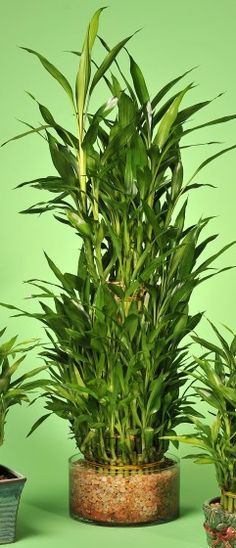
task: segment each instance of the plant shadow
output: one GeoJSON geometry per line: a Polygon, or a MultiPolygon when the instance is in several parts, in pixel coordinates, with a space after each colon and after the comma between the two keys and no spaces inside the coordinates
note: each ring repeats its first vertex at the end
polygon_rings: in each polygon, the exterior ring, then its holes
{"type": "Polygon", "coordinates": [[[59,516],[68,517],[69,513],[68,505],[67,500],[64,494],[57,494],[56,495],[54,491],[51,495],[47,494],[47,497],[38,495],[36,496],[38,497],[32,496],[28,499],[29,504],[34,507],[49,513],[51,513],[59,516]]]}
{"type": "Polygon", "coordinates": [[[184,517],[198,513],[198,508],[197,510],[195,506],[187,506],[183,504],[180,508],[180,514],[179,518],[184,517]]]}
{"type": "Polygon", "coordinates": [[[34,514],[34,510],[32,508],[30,511],[28,508],[26,513],[20,513],[17,520],[16,539],[17,540],[21,540],[25,538],[29,538],[37,536],[40,536],[42,533],[41,529],[37,527],[38,519],[36,515],[34,520],[33,518],[34,514]],[[34,526],[34,522],[35,524],[37,526],[34,526]]]}

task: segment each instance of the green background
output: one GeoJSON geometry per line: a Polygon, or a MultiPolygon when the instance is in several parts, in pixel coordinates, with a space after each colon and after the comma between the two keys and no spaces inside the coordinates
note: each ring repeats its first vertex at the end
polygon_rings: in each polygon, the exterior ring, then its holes
{"type": "MultiPolygon", "coordinates": [[[[19,545],[23,547],[39,547],[89,546],[96,543],[98,547],[143,545],[179,548],[201,547],[205,545],[202,523],[201,503],[207,498],[218,494],[212,467],[201,467],[187,461],[182,461],[182,516],[178,521],[159,526],[125,529],[99,527],[78,523],[69,519],[67,508],[67,460],[75,451],[74,442],[69,439],[67,425],[55,417],[51,418],[30,439],[24,439],[32,424],[42,412],[43,404],[39,403],[31,408],[15,408],[9,416],[4,446],[1,450],[1,461],[28,476],[20,510],[18,533],[19,545]]],[[[110,0],[108,10],[103,14],[100,33],[112,45],[142,26],[142,31],[130,41],[129,49],[141,66],[152,94],[166,83],[189,68],[199,65],[191,77],[198,84],[188,97],[185,105],[214,97],[221,92],[227,92],[194,118],[196,123],[236,112],[235,35],[236,6],[235,0],[162,1],[158,0],[110,0]]],[[[7,0],[0,0],[0,21],[1,97],[0,106],[1,142],[22,131],[23,127],[15,118],[19,118],[37,125],[40,119],[36,106],[24,92],[29,91],[42,103],[48,105],[58,121],[73,129],[73,120],[65,94],[43,69],[37,60],[17,47],[21,45],[37,50],[47,57],[71,79],[75,77],[77,58],[65,52],[80,49],[88,20],[94,10],[101,6],[101,1],[57,0],[7,0]]],[[[30,293],[30,289],[21,282],[34,277],[51,279],[43,254],[44,249],[61,269],[73,272],[76,268],[78,241],[71,231],[48,216],[37,217],[22,216],[17,213],[42,197],[33,190],[17,191],[11,190],[20,182],[55,173],[44,140],[37,136],[32,136],[8,145],[0,150],[1,199],[0,204],[0,251],[1,257],[0,280],[0,300],[22,307],[33,304],[24,300],[30,293]]],[[[216,184],[216,190],[207,188],[192,194],[189,203],[189,223],[203,215],[216,216],[210,229],[210,233],[219,233],[219,239],[211,247],[216,250],[235,238],[236,170],[236,152],[232,151],[205,169],[198,178],[198,182],[216,184]]],[[[236,329],[235,312],[236,306],[235,271],[231,270],[199,288],[192,299],[192,311],[206,310],[206,315],[218,325],[222,322],[236,329]]],[[[217,126],[197,132],[185,144],[221,141],[225,147],[236,143],[236,120],[224,126],[217,126]]],[[[19,333],[20,338],[44,337],[42,329],[35,321],[19,318],[10,319],[6,309],[0,309],[0,325],[8,325],[8,336],[19,333]]],[[[187,149],[184,153],[185,173],[190,175],[201,161],[218,150],[218,145],[187,149]]],[[[217,266],[236,264],[236,251],[232,247],[227,254],[218,261],[217,266]]],[[[200,335],[210,336],[210,329],[204,319],[198,330],[200,335]]],[[[101,88],[100,95],[96,93],[95,104],[105,100],[105,89],[101,88]]],[[[30,358],[27,367],[39,366],[38,360],[30,358]]],[[[103,52],[98,44],[96,52],[97,61],[102,58],[103,52]]],[[[120,57],[126,66],[127,58],[123,52],[120,57]]],[[[180,449],[180,455],[186,453],[186,447],[180,449]]]]}

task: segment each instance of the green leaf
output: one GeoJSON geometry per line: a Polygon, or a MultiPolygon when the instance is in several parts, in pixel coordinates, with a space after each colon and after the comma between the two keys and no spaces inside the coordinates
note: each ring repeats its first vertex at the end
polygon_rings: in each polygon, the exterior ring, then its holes
{"type": "Polygon", "coordinates": [[[0,331],[0,337],[2,337],[2,336],[5,332],[6,331],[6,327],[4,328],[0,331]]]}
{"type": "Polygon", "coordinates": [[[184,301],[188,301],[189,298],[193,290],[196,286],[198,282],[195,281],[195,280],[191,280],[193,281],[183,283],[179,288],[177,285],[177,288],[173,294],[171,300],[171,307],[174,311],[176,306],[178,306],[179,302],[184,301]]]}
{"type": "Polygon", "coordinates": [[[91,72],[91,54],[93,45],[97,34],[99,22],[100,14],[105,8],[103,7],[96,11],[91,20],[88,27],[81,54],[78,72],[76,80],[76,99],[77,103],[78,115],[80,133],[82,136],[83,126],[83,116],[86,99],[90,80],[91,72]]]}
{"type": "Polygon", "coordinates": [[[236,335],[235,335],[230,346],[230,351],[234,356],[236,353],[236,335]]]}
{"type": "Polygon", "coordinates": [[[51,157],[54,165],[58,172],[66,183],[67,182],[72,185],[75,181],[76,177],[76,160],[72,153],[66,146],[62,145],[48,132],[47,133],[48,141],[51,157]]]}
{"type": "MultiPolygon", "coordinates": [[[[114,62],[119,72],[132,99],[135,105],[136,104],[137,106],[136,97],[132,87],[129,82],[125,76],[125,75],[121,69],[119,64],[117,60],[117,58],[115,58],[114,62]]],[[[112,50],[101,36],[98,36],[99,39],[103,47],[109,52],[112,50]]]]}
{"type": "Polygon", "coordinates": [[[236,394],[235,387],[231,387],[233,388],[227,386],[221,385],[220,388],[221,392],[225,399],[229,401],[234,407],[235,409],[236,405],[236,394]]]}
{"type": "Polygon", "coordinates": [[[89,91],[89,95],[90,95],[97,84],[109,68],[117,56],[120,51],[125,45],[136,33],[135,33],[120,41],[116,46],[112,48],[108,54],[107,54],[102,63],[96,72],[93,78],[89,91]]]}
{"type": "MultiPolygon", "coordinates": [[[[44,366],[37,368],[22,375],[13,381],[11,383],[11,387],[19,387],[23,390],[31,390],[31,383],[23,384],[22,383],[29,378],[30,378],[47,369],[47,366],[44,366]]],[[[39,388],[43,386],[45,386],[49,384],[49,380],[44,380],[40,378],[35,382],[37,382],[39,388]]]]}
{"type": "Polygon", "coordinates": [[[188,198],[184,203],[179,212],[176,218],[174,225],[176,227],[178,236],[180,236],[183,230],[184,226],[186,211],[187,206],[188,202],[188,198]]]}
{"type": "Polygon", "coordinates": [[[46,125],[42,125],[36,128],[32,129],[28,131],[17,135],[9,139],[3,143],[2,143],[1,147],[5,146],[8,143],[12,141],[17,140],[26,136],[34,133],[38,133],[43,130],[45,130],[51,126],[47,124],[46,125]]]}
{"type": "Polygon", "coordinates": [[[74,136],[70,131],[66,130],[55,121],[53,116],[47,107],[38,102],[37,100],[31,93],[27,92],[27,93],[37,104],[39,108],[41,114],[48,127],[53,127],[57,133],[65,143],[71,147],[75,147],[77,150],[79,147],[79,143],[77,137],[74,136]]]}
{"type": "Polygon", "coordinates": [[[204,388],[196,388],[195,386],[195,392],[201,397],[203,401],[207,402],[210,406],[215,408],[218,412],[220,407],[222,412],[222,410],[220,400],[219,402],[218,394],[216,398],[211,391],[204,388]]]}
{"type": "MultiPolygon", "coordinates": [[[[171,249],[159,255],[159,256],[152,260],[140,275],[140,279],[144,281],[148,279],[158,268],[159,267],[165,265],[167,257],[173,254],[173,249],[171,249]]],[[[149,249],[148,244],[147,246],[139,260],[141,261],[143,258],[144,252],[145,254],[145,259],[149,249]]],[[[176,246],[176,250],[183,247],[182,244],[180,246],[176,246]]],[[[139,266],[139,270],[141,265],[136,265],[135,272],[136,274],[137,266],[139,266]]]]}
{"type": "Polygon", "coordinates": [[[194,277],[202,272],[204,272],[212,262],[213,262],[224,253],[234,245],[236,244],[236,241],[235,241],[228,244],[215,254],[210,257],[205,261],[192,273],[194,277]]]}
{"type": "Polygon", "coordinates": [[[145,105],[149,100],[150,98],[149,94],[144,77],[140,68],[135,61],[131,55],[129,55],[130,61],[130,71],[132,78],[135,90],[141,106],[145,105]]]}
{"type": "Polygon", "coordinates": [[[103,105],[99,108],[93,117],[93,118],[87,131],[82,142],[82,147],[85,149],[93,145],[96,140],[98,136],[100,122],[101,123],[107,115],[109,113],[117,106],[117,99],[116,97],[112,97],[103,105]]]}
{"type": "Polygon", "coordinates": [[[171,185],[171,197],[174,201],[175,200],[179,193],[181,189],[183,181],[183,169],[182,162],[180,161],[178,161],[174,168],[172,176],[171,185]]]}
{"type": "Polygon", "coordinates": [[[180,279],[181,280],[185,279],[192,270],[193,266],[195,262],[195,242],[194,235],[190,232],[183,241],[183,246],[181,256],[181,260],[179,264],[178,270],[180,279]]]}
{"type": "Polygon", "coordinates": [[[50,268],[54,274],[61,283],[64,288],[71,290],[71,287],[69,283],[67,282],[65,277],[59,269],[45,252],[44,253],[46,259],[50,268]]]}
{"type": "Polygon", "coordinates": [[[236,115],[234,114],[235,115],[230,115],[215,119],[211,120],[207,122],[186,130],[183,132],[183,136],[186,135],[191,132],[201,128],[208,127],[212,125],[215,125],[223,123],[236,119],[236,115]]]}
{"type": "Polygon", "coordinates": [[[218,414],[213,422],[211,426],[211,434],[213,442],[214,443],[216,442],[220,432],[221,426],[221,421],[219,415],[220,414],[218,414]]]}
{"type": "Polygon", "coordinates": [[[12,354],[14,351],[14,346],[17,339],[17,336],[14,336],[9,340],[1,345],[0,350],[1,350],[1,354],[6,355],[6,356],[12,354]]]}
{"type": "Polygon", "coordinates": [[[78,231],[78,232],[81,236],[86,238],[87,237],[91,238],[93,235],[92,229],[91,225],[87,222],[86,222],[74,212],[72,212],[68,210],[67,213],[67,217],[71,225],[75,227],[78,231]]]}
{"type": "Polygon", "coordinates": [[[219,152],[213,155],[208,158],[202,163],[200,165],[191,177],[188,182],[188,183],[193,180],[194,177],[207,165],[214,160],[227,152],[232,150],[236,148],[236,144],[232,146],[222,150],[219,152]]]}
{"type": "Polygon", "coordinates": [[[171,128],[177,116],[179,107],[182,100],[187,91],[192,88],[192,83],[185,88],[185,89],[181,91],[173,101],[167,111],[164,115],[160,123],[157,134],[154,140],[154,144],[156,144],[162,150],[169,136],[171,128]]]}
{"type": "Polygon", "coordinates": [[[123,91],[120,95],[118,103],[119,113],[119,124],[121,128],[124,128],[130,124],[134,123],[136,119],[136,111],[135,106],[131,98],[124,92],[123,91]]]}
{"type": "Polygon", "coordinates": [[[51,412],[46,414],[41,417],[35,422],[27,435],[28,438],[43,422],[51,415],[53,414],[51,412]]]}
{"type": "Polygon", "coordinates": [[[23,182],[16,186],[15,189],[23,188],[25,186],[30,186],[45,190],[43,189],[53,192],[61,192],[62,186],[63,184],[63,180],[57,176],[48,176],[50,177],[39,178],[32,180],[23,182]]]}
{"type": "Polygon", "coordinates": [[[139,319],[137,315],[135,314],[129,314],[125,320],[123,327],[124,332],[126,332],[127,331],[129,339],[132,341],[138,326],[138,321],[139,319]]]}
{"type": "Polygon", "coordinates": [[[88,42],[89,49],[89,53],[91,54],[95,39],[96,39],[97,34],[99,25],[99,21],[101,13],[108,7],[105,6],[103,7],[98,9],[94,14],[90,22],[88,31],[89,37],[89,44],[88,42]]]}
{"type": "Polygon", "coordinates": [[[143,209],[147,218],[148,221],[151,225],[154,231],[154,233],[156,236],[160,235],[162,231],[161,230],[158,220],[158,219],[155,213],[151,207],[144,201],[142,205],[143,205],[143,209]]]}
{"type": "MultiPolygon", "coordinates": [[[[190,106],[184,109],[178,113],[177,120],[176,119],[177,124],[182,124],[187,120],[194,114],[203,108],[204,108],[210,104],[214,99],[213,100],[209,100],[198,103],[190,106]]],[[[223,94],[219,94],[217,97],[221,96],[223,94]]]]}
{"type": "Polygon", "coordinates": [[[133,135],[134,130],[134,126],[133,123],[132,123],[127,126],[121,129],[119,133],[114,136],[109,142],[107,147],[103,155],[101,160],[103,165],[104,165],[108,162],[108,158],[117,153],[117,151],[129,143],[133,135]]]}
{"type": "Polygon", "coordinates": [[[164,436],[160,439],[163,439],[176,440],[183,443],[192,445],[193,447],[197,447],[206,450],[208,450],[208,446],[203,440],[196,438],[198,437],[187,436],[183,436],[179,435],[181,436],[164,436]]]}
{"type": "Polygon", "coordinates": [[[174,85],[188,74],[197,68],[198,67],[193,67],[185,72],[181,75],[177,77],[170,82],[168,83],[159,91],[151,102],[152,108],[154,109],[155,107],[168,92],[174,85]]]}
{"type": "Polygon", "coordinates": [[[162,371],[155,380],[152,381],[150,388],[149,396],[147,404],[147,414],[151,415],[159,411],[159,410],[161,406],[161,396],[163,389],[165,376],[164,375],[162,371]]]}
{"type": "Polygon", "coordinates": [[[120,83],[114,74],[112,72],[112,91],[113,95],[119,98],[122,91],[122,87],[121,87],[120,83]]]}
{"type": "Polygon", "coordinates": [[[189,454],[182,457],[182,459],[186,460],[187,459],[206,459],[204,458],[208,459],[210,458],[207,454],[203,453],[192,453],[194,454],[189,454]]]}
{"type": "Polygon", "coordinates": [[[171,278],[178,268],[181,280],[190,273],[194,262],[194,252],[195,248],[194,237],[195,226],[194,229],[187,234],[180,245],[173,249],[172,250],[172,259],[170,265],[169,277],[171,278]]]}
{"type": "MultiPolygon", "coordinates": [[[[21,356],[14,364],[9,367],[7,371],[5,376],[7,377],[11,377],[17,370],[21,363],[25,358],[25,356],[21,356]]],[[[0,349],[0,354],[1,352],[1,347],[0,349]]],[[[18,379],[17,382],[19,381],[18,379]]]]}
{"type": "Polygon", "coordinates": [[[44,67],[50,74],[53,78],[55,78],[65,91],[70,99],[72,103],[73,107],[75,107],[74,102],[73,92],[71,87],[68,81],[62,73],[51,63],[43,56],[37,52],[31,49],[23,47],[20,48],[36,56],[44,67]]]}
{"type": "Polygon", "coordinates": [[[230,361],[231,356],[230,355],[230,350],[229,346],[227,342],[221,334],[213,323],[209,320],[208,320],[212,328],[216,334],[218,338],[221,343],[222,347],[224,350],[227,357],[230,361]]]}
{"type": "MultiPolygon", "coordinates": [[[[192,338],[193,340],[205,348],[206,348],[211,351],[221,355],[224,359],[225,358],[225,354],[223,350],[221,348],[214,344],[204,339],[204,338],[193,335],[192,338]]],[[[200,364],[202,368],[204,362],[200,363],[200,359],[199,361],[199,366],[200,364]]]]}
{"type": "Polygon", "coordinates": [[[214,458],[208,456],[204,456],[204,457],[197,458],[195,461],[196,464],[215,464],[215,459],[212,459],[214,458]]]}
{"type": "Polygon", "coordinates": [[[207,238],[196,247],[195,252],[195,259],[197,259],[202,253],[208,245],[210,243],[216,239],[219,235],[217,234],[213,234],[207,238]]]}

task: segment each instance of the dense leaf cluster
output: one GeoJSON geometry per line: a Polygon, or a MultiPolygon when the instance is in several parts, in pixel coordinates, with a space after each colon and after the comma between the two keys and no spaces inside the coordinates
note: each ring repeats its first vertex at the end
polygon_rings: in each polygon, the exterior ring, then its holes
{"type": "MultiPolygon", "coordinates": [[[[43,56],[32,50],[26,50],[37,57],[44,67],[63,88],[70,100],[76,122],[76,132],[72,133],[58,124],[46,106],[38,103],[44,124],[14,138],[37,132],[46,139],[57,174],[20,184],[48,191],[55,196],[24,210],[32,214],[53,211],[56,220],[74,228],[82,241],[76,274],[62,273],[48,257],[48,262],[57,279],[56,288],[39,280],[30,281],[43,292],[39,298],[43,312],[31,314],[44,324],[51,343],[43,352],[51,373],[51,387],[47,394],[47,410],[68,420],[79,448],[86,457],[101,462],[147,462],[161,458],[166,450],[168,442],[159,437],[174,432],[174,428],[194,412],[185,395],[180,396],[180,387],[186,383],[188,371],[186,360],[188,349],[182,342],[183,338],[196,327],[201,318],[201,312],[191,317],[189,303],[193,290],[203,281],[217,273],[210,270],[210,265],[228,246],[208,258],[200,259],[206,248],[216,235],[202,239],[201,234],[211,218],[202,219],[186,228],[185,219],[188,192],[204,186],[192,180],[204,166],[228,149],[219,152],[201,164],[189,181],[184,181],[180,141],[188,134],[197,129],[230,120],[235,115],[209,121],[194,127],[184,126],[191,116],[211,102],[207,101],[182,108],[182,100],[192,88],[192,83],[167,99],[167,94],[189,71],[170,81],[151,98],[142,71],[127,51],[130,65],[129,77],[125,76],[116,58],[131,37],[124,39],[112,49],[100,38],[106,53],[100,66],[92,58],[92,50],[98,29],[99,17],[102,10],[97,10],[89,25],[82,50],[76,53],[80,59],[74,94],[68,80],[43,56]],[[101,78],[106,82],[110,98],[93,114],[89,112],[89,100],[101,78]],[[53,301],[52,307],[45,303],[46,298],[53,301]]],[[[48,414],[39,420],[37,426],[48,414]]]]}
{"type": "MultiPolygon", "coordinates": [[[[225,490],[232,493],[236,493],[236,450],[235,446],[236,426],[236,336],[228,327],[227,329],[231,334],[232,339],[230,343],[225,339],[215,326],[211,324],[220,344],[216,344],[196,336],[192,338],[208,351],[204,359],[195,358],[196,363],[199,367],[199,372],[191,374],[196,382],[200,383],[195,386],[195,391],[202,401],[206,402],[210,407],[213,418],[211,426],[195,417],[190,417],[195,426],[195,432],[193,435],[179,436],[178,440],[196,447],[200,448],[203,452],[199,454],[188,455],[188,458],[193,458],[198,464],[214,464],[216,471],[218,483],[221,489],[225,490]]],[[[236,505],[235,508],[228,508],[231,512],[236,510],[236,505]]],[[[224,494],[222,494],[222,501],[224,507],[224,494]]],[[[234,504],[233,499],[230,504],[234,504]]]]}
{"type": "MultiPolygon", "coordinates": [[[[17,337],[14,337],[0,344],[0,445],[2,445],[4,441],[4,427],[9,409],[14,405],[29,401],[28,393],[48,384],[48,380],[39,378],[35,380],[30,380],[36,375],[42,372],[46,367],[39,367],[26,372],[15,378],[15,374],[26,356],[27,352],[33,349],[37,345],[36,341],[25,341],[21,343],[16,343],[17,337]]],[[[0,339],[4,335],[5,329],[0,331],[0,339]]]]}

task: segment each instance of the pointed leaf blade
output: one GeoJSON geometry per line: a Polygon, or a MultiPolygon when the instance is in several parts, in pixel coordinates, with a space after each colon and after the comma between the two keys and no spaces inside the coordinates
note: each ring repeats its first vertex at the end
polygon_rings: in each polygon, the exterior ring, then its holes
{"type": "Polygon", "coordinates": [[[131,55],[129,55],[130,61],[130,71],[136,93],[141,105],[142,105],[146,104],[149,100],[150,98],[146,83],[144,77],[140,68],[135,61],[131,55]]]}
{"type": "Polygon", "coordinates": [[[90,87],[89,94],[90,95],[97,84],[102,77],[109,68],[117,56],[120,51],[125,45],[136,33],[133,34],[124,39],[111,49],[109,53],[107,54],[102,63],[96,72],[94,76],[90,87]]]}
{"type": "Polygon", "coordinates": [[[70,99],[74,108],[74,101],[73,92],[71,87],[68,81],[64,75],[50,62],[42,55],[34,50],[24,47],[21,46],[21,48],[31,54],[35,55],[39,60],[43,66],[52,77],[55,78],[65,91],[70,99]]]}

